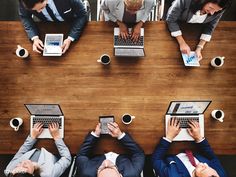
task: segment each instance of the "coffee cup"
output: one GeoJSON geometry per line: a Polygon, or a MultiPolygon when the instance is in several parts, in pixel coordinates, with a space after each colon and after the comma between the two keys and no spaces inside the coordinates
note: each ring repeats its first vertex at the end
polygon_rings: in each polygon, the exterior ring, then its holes
{"type": "Polygon", "coordinates": [[[221,122],[223,122],[224,114],[225,113],[221,110],[214,110],[211,112],[211,116],[215,119],[221,122]]]}
{"type": "Polygon", "coordinates": [[[16,54],[18,57],[23,58],[27,58],[29,56],[29,52],[24,48],[19,45],[17,45],[16,54]]]}
{"type": "Polygon", "coordinates": [[[111,61],[110,56],[106,54],[104,54],[100,57],[101,58],[96,61],[99,62],[103,64],[104,65],[108,65],[111,61]]]}
{"type": "Polygon", "coordinates": [[[211,65],[216,68],[222,67],[221,66],[225,63],[224,62],[225,57],[222,57],[218,56],[214,58],[211,60],[211,65]]]}
{"type": "Polygon", "coordinates": [[[23,119],[21,118],[12,118],[10,121],[10,126],[16,131],[18,131],[20,126],[23,124],[23,119]]]}
{"type": "Polygon", "coordinates": [[[127,113],[123,115],[122,118],[122,122],[127,125],[130,124],[135,117],[136,116],[133,116],[131,115],[127,113]]]}

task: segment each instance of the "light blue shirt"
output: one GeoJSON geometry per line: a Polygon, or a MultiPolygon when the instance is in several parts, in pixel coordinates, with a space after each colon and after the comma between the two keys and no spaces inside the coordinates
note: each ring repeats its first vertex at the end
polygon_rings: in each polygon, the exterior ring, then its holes
{"type": "MultiPolygon", "coordinates": [[[[49,8],[50,7],[54,14],[56,18],[60,21],[64,21],[64,20],[60,15],[57,9],[53,0],[48,0],[47,5],[48,3],[49,8]]],[[[48,13],[46,9],[46,6],[42,11],[43,15],[46,17],[48,21],[53,21],[53,20],[48,13]]]]}

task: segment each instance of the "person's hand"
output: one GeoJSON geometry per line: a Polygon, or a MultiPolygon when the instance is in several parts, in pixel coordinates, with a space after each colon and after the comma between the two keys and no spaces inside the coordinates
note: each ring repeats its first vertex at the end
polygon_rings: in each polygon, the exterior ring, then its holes
{"type": "Polygon", "coordinates": [[[201,48],[197,48],[195,51],[197,58],[198,56],[198,61],[202,60],[201,48]]]}
{"type": "Polygon", "coordinates": [[[57,123],[51,123],[50,125],[49,123],[49,127],[48,125],[50,133],[54,140],[57,140],[61,138],[59,131],[59,124],[57,123]]]}
{"type": "Polygon", "coordinates": [[[137,42],[140,36],[141,28],[143,23],[141,22],[139,22],[139,23],[135,25],[132,32],[131,39],[135,42],[137,42]]]}
{"type": "Polygon", "coordinates": [[[203,138],[200,133],[200,127],[198,122],[197,121],[193,121],[191,119],[188,123],[188,125],[191,127],[187,129],[188,132],[191,137],[193,137],[193,139],[197,142],[198,142],[203,139],[203,138]]]}
{"type": "Polygon", "coordinates": [[[187,43],[184,42],[180,44],[180,49],[181,53],[186,54],[189,56],[190,54],[191,49],[190,48],[187,44],[187,43]]]}
{"type": "Polygon", "coordinates": [[[31,136],[34,140],[35,139],[42,133],[43,129],[42,126],[43,128],[43,124],[38,122],[39,123],[34,124],[31,134],[31,136]]]}
{"type": "Polygon", "coordinates": [[[180,128],[180,122],[176,119],[178,118],[171,118],[168,123],[167,128],[166,138],[172,141],[179,133],[181,129],[180,128]]]}
{"type": "Polygon", "coordinates": [[[42,53],[40,52],[43,51],[44,46],[42,41],[38,38],[35,38],[33,41],[33,51],[38,53],[42,53]]]}
{"type": "Polygon", "coordinates": [[[62,47],[62,52],[63,54],[68,50],[70,45],[72,41],[68,38],[64,40],[62,47]]]}
{"type": "Polygon", "coordinates": [[[110,130],[109,134],[113,137],[117,138],[122,135],[122,133],[117,123],[113,122],[114,123],[111,122],[109,123],[108,124],[108,129],[110,130]]]}
{"type": "Polygon", "coordinates": [[[94,133],[99,137],[101,133],[101,124],[99,122],[96,126],[94,133]]]}
{"type": "Polygon", "coordinates": [[[119,35],[121,38],[126,40],[128,36],[129,35],[127,26],[122,22],[118,22],[119,27],[120,31],[120,35],[119,35]]]}

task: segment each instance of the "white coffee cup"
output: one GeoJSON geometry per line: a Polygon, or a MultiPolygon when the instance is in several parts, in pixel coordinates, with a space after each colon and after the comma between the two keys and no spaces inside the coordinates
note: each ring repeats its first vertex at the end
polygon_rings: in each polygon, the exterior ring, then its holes
{"type": "Polygon", "coordinates": [[[221,122],[223,122],[224,116],[224,112],[221,110],[213,110],[211,113],[212,118],[213,118],[221,122]]]}
{"type": "Polygon", "coordinates": [[[211,65],[216,68],[217,68],[221,67],[224,63],[224,61],[225,57],[218,56],[216,57],[211,60],[211,65]]]}
{"type": "Polygon", "coordinates": [[[10,121],[10,126],[16,131],[18,131],[20,126],[23,124],[23,119],[18,117],[16,118],[12,118],[10,121]]]}
{"type": "Polygon", "coordinates": [[[122,117],[122,122],[127,125],[130,124],[135,117],[136,116],[133,116],[127,113],[125,113],[122,117]]]}
{"type": "Polygon", "coordinates": [[[23,58],[27,58],[29,56],[29,52],[24,48],[19,45],[17,45],[16,54],[18,57],[23,58]]]}
{"type": "Polygon", "coordinates": [[[105,54],[101,55],[100,59],[97,60],[97,62],[102,63],[104,65],[108,65],[111,61],[111,59],[109,55],[108,54],[105,54]]]}

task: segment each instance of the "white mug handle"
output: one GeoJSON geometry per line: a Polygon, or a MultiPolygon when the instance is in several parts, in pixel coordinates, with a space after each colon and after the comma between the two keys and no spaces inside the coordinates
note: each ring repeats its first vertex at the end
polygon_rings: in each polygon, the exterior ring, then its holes
{"type": "Polygon", "coordinates": [[[98,58],[97,62],[101,62],[100,58],[99,60],[98,58]]]}
{"type": "Polygon", "coordinates": [[[134,119],[135,117],[136,116],[131,116],[131,119],[134,119]]]}
{"type": "Polygon", "coordinates": [[[16,131],[20,130],[19,129],[19,126],[18,126],[13,129],[16,131]]]}

